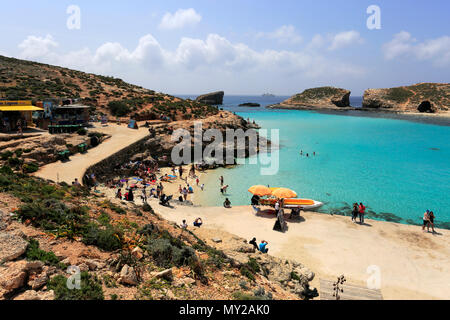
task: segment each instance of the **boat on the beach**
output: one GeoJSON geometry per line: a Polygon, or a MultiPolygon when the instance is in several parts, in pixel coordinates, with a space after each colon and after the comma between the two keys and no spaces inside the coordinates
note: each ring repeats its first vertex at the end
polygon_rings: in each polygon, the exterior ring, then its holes
{"type": "MultiPolygon", "coordinates": [[[[322,202],[310,199],[285,199],[284,202],[283,208],[293,209],[310,210],[314,210],[319,208],[324,205],[323,204],[322,202]]],[[[262,199],[259,201],[260,205],[267,206],[271,206],[271,207],[275,206],[277,199],[273,198],[268,198],[270,199],[262,199]]]]}

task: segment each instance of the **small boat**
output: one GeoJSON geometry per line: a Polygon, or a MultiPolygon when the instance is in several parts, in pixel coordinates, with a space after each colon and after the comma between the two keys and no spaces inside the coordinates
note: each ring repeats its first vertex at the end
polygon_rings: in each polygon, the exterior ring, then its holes
{"type": "MultiPolygon", "coordinates": [[[[313,210],[317,209],[322,206],[323,206],[323,203],[315,200],[307,199],[285,199],[284,202],[283,208],[292,209],[297,208],[303,210],[313,210]]],[[[277,199],[271,198],[267,199],[260,199],[259,203],[261,204],[259,205],[271,206],[275,206],[277,199]]]]}

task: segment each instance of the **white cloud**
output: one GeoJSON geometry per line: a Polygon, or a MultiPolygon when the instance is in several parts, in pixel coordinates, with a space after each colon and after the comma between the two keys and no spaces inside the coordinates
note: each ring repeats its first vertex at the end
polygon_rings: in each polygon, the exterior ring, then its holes
{"type": "Polygon", "coordinates": [[[163,17],[159,26],[162,29],[179,29],[190,25],[194,25],[198,23],[202,20],[202,16],[196,12],[193,8],[188,9],[181,9],[177,10],[174,14],[167,12],[163,17]]]}
{"type": "Polygon", "coordinates": [[[402,32],[395,34],[392,40],[382,46],[385,59],[390,60],[401,57],[412,58],[423,61],[430,61],[437,66],[446,66],[450,65],[450,36],[443,36],[435,39],[431,39],[419,42],[406,31],[402,31],[402,32]]]}
{"type": "Polygon", "coordinates": [[[360,36],[359,32],[352,30],[338,33],[322,35],[323,34],[316,34],[307,45],[306,48],[308,50],[313,51],[324,48],[328,49],[329,51],[333,51],[344,48],[350,46],[358,45],[364,43],[364,39],[360,36]]]}
{"type": "MultiPolygon", "coordinates": [[[[287,80],[296,89],[302,81],[308,82],[321,81],[331,83],[334,78],[338,80],[358,78],[366,72],[364,68],[328,57],[319,52],[276,50],[255,50],[242,43],[234,43],[217,34],[210,34],[204,39],[183,37],[175,50],[164,49],[152,35],[144,35],[132,51],[117,42],[108,42],[93,50],[87,48],[64,53],[57,53],[51,50],[59,45],[50,36],[51,42],[41,39],[38,46],[34,41],[25,41],[20,44],[21,57],[27,56],[34,47],[44,48],[32,56],[34,60],[89,72],[120,77],[126,81],[164,92],[198,92],[221,88],[232,88],[237,92],[260,85],[261,89],[267,88],[267,83],[271,83],[280,90],[287,90],[285,84],[287,80]]],[[[35,39],[39,37],[27,37],[35,39]]]]}
{"type": "Polygon", "coordinates": [[[353,44],[359,44],[363,42],[363,41],[358,31],[351,30],[351,31],[340,32],[340,33],[334,35],[332,38],[331,44],[328,49],[333,51],[353,44]]]}
{"type": "Polygon", "coordinates": [[[45,38],[43,37],[29,36],[18,46],[22,51],[20,57],[24,59],[31,59],[44,56],[50,53],[52,49],[58,46],[57,42],[53,38],[51,35],[47,34],[45,38]]]}
{"type": "Polygon", "coordinates": [[[299,44],[302,40],[302,37],[297,33],[295,27],[291,25],[283,25],[277,29],[272,32],[268,32],[268,33],[261,32],[256,35],[257,38],[265,38],[278,41],[281,43],[299,44]]]}

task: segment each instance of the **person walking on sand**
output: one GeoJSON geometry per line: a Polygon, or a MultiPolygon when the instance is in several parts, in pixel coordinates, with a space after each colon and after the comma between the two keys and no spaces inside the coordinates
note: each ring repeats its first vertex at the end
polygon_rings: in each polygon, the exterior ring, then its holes
{"type": "Polygon", "coordinates": [[[360,224],[364,224],[364,218],[366,207],[362,204],[364,203],[360,202],[358,210],[359,210],[359,214],[360,224]]]}
{"type": "Polygon", "coordinates": [[[186,200],[187,202],[188,191],[186,187],[184,187],[182,191],[183,197],[185,202],[186,200]]]}
{"type": "Polygon", "coordinates": [[[355,224],[356,222],[356,220],[359,212],[358,208],[358,204],[356,203],[353,204],[352,215],[352,220],[355,224]]]}
{"type": "Polygon", "coordinates": [[[196,179],[196,185],[198,186],[200,181],[199,180],[198,176],[196,179]]]}
{"type": "Polygon", "coordinates": [[[221,186],[223,186],[224,182],[224,180],[223,176],[219,176],[221,177],[219,178],[221,186]]]}
{"type": "Polygon", "coordinates": [[[429,218],[430,224],[432,228],[432,232],[435,233],[434,225],[434,221],[435,217],[433,211],[430,211],[429,216],[429,218]]]}
{"type": "Polygon", "coordinates": [[[203,192],[204,189],[204,184],[200,184],[202,185],[200,187],[203,192]]]}
{"type": "Polygon", "coordinates": [[[144,187],[142,190],[141,198],[143,202],[147,202],[147,197],[146,190],[144,187]]]}
{"type": "Polygon", "coordinates": [[[280,203],[278,199],[275,204],[275,211],[276,215],[277,215],[280,209],[280,203]]]}
{"type": "Polygon", "coordinates": [[[179,173],[180,179],[182,179],[183,171],[183,169],[181,165],[179,167],[179,171],[178,169],[179,173]]]}
{"type": "Polygon", "coordinates": [[[423,223],[422,230],[425,231],[425,227],[427,227],[427,231],[429,232],[430,219],[430,211],[428,210],[427,209],[423,216],[423,223]]]}

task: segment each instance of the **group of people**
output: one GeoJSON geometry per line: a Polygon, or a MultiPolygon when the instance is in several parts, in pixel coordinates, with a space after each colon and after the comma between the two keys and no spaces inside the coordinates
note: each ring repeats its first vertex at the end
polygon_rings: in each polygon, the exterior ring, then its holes
{"type": "Polygon", "coordinates": [[[253,239],[249,241],[249,244],[252,244],[256,251],[259,251],[263,253],[268,253],[268,250],[270,249],[267,248],[268,242],[264,240],[261,240],[260,244],[258,245],[255,236],[253,239]]]}
{"type": "MultiPolygon", "coordinates": [[[[13,128],[12,127],[14,126],[14,122],[10,122],[14,120],[10,120],[7,118],[3,118],[1,122],[0,123],[1,127],[1,131],[4,133],[10,133],[13,128]]],[[[19,118],[15,123],[16,126],[15,127],[17,131],[17,134],[22,135],[23,135],[23,128],[26,127],[26,120],[24,119],[19,118]]]]}
{"type": "Polygon", "coordinates": [[[427,232],[429,232],[429,230],[430,226],[431,226],[433,234],[434,232],[435,234],[434,223],[435,216],[433,212],[434,211],[426,210],[423,217],[423,222],[422,231],[425,231],[425,227],[427,228],[427,232]]]}
{"type": "MultiPolygon", "coordinates": [[[[202,219],[200,217],[194,220],[196,221],[193,222],[193,226],[199,228],[200,228],[203,223],[202,219]]],[[[188,225],[186,221],[187,220],[183,220],[182,225],[181,223],[181,228],[185,230],[187,229],[188,225]]]]}
{"type": "MultiPolygon", "coordinates": [[[[300,154],[301,156],[306,155],[306,157],[309,157],[309,153],[304,153],[303,150],[300,150],[300,154]]],[[[316,154],[317,153],[313,152],[313,156],[316,156],[316,154]]]]}
{"type": "Polygon", "coordinates": [[[361,201],[358,206],[358,202],[353,204],[352,215],[352,220],[355,224],[357,221],[358,216],[360,224],[364,224],[364,217],[366,208],[361,201]]]}

